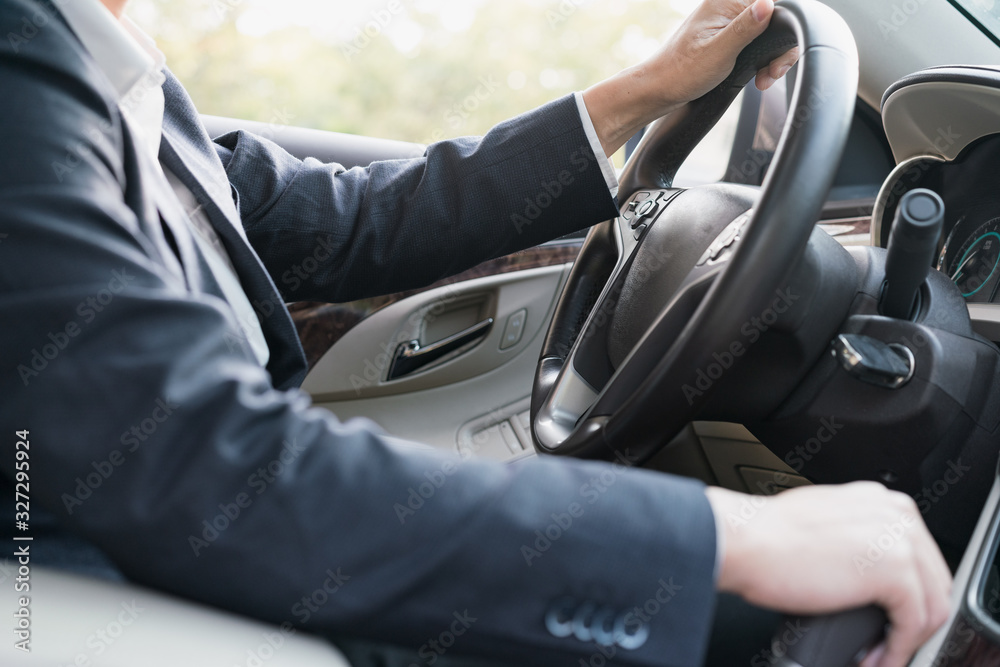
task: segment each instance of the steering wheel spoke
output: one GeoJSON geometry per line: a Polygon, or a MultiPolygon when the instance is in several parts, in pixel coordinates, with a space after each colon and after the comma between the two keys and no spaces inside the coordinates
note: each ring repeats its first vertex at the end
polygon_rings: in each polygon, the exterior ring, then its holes
{"type": "Polygon", "coordinates": [[[627,396],[634,383],[658,358],[659,348],[653,341],[677,337],[731,256],[751,217],[747,210],[756,199],[756,189],[727,186],[710,186],[690,191],[679,189],[645,190],[635,193],[621,209],[621,216],[609,224],[615,246],[615,263],[584,323],[566,351],[553,386],[535,421],[536,438],[547,447],[555,449],[565,442],[580,421],[596,408],[599,415],[609,415],[627,396]],[[647,317],[630,319],[625,332],[615,314],[623,300],[638,306],[647,317]],[[619,355],[619,348],[631,352],[619,355]],[[646,283],[657,282],[651,290],[646,283]]]}
{"type": "Polygon", "coordinates": [[[543,360],[548,358],[550,368],[557,372],[552,388],[533,421],[536,439],[547,447],[558,448],[574,430],[580,420],[591,408],[599,396],[602,382],[593,379],[594,368],[584,369],[590,378],[585,378],[574,363],[579,357],[594,358],[591,348],[603,345],[610,320],[621,297],[622,283],[650,227],[675,198],[683,191],[678,188],[635,192],[622,207],[620,217],[602,224],[592,232],[588,240],[589,252],[596,254],[592,244],[601,244],[605,270],[610,263],[609,257],[614,256],[613,264],[591,308],[577,317],[581,322],[577,328],[566,332],[565,339],[556,344],[556,355],[543,353],[543,360]],[[553,361],[558,361],[558,368],[554,369],[553,361]]]}
{"type": "Polygon", "coordinates": [[[677,337],[733,254],[751,218],[749,210],[757,198],[757,189],[734,186],[704,186],[688,190],[676,189],[640,190],[623,205],[621,216],[594,235],[606,234],[605,244],[614,243],[615,262],[595,302],[571,344],[564,346],[553,386],[534,423],[537,441],[553,451],[563,446],[578,425],[592,413],[604,416],[613,414],[663,352],[657,342],[677,337]],[[629,311],[625,318],[618,312],[623,303],[629,311]]]}

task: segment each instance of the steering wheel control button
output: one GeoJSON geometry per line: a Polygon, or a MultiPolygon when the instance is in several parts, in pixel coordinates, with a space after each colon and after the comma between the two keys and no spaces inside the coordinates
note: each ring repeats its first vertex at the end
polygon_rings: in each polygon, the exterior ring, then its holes
{"type": "Polygon", "coordinates": [[[621,213],[621,218],[626,222],[630,221],[634,218],[637,202],[633,201],[628,203],[621,213]]]}
{"type": "Polygon", "coordinates": [[[620,217],[626,221],[631,221],[636,215],[637,209],[645,202],[651,198],[652,194],[651,192],[642,191],[635,194],[622,211],[620,217]]]}
{"type": "Polygon", "coordinates": [[[890,389],[899,389],[912,379],[915,369],[915,359],[911,350],[903,345],[886,343],[871,337],[857,334],[841,334],[832,342],[832,353],[846,371],[863,382],[890,389]]]}
{"type": "Polygon", "coordinates": [[[635,194],[622,210],[620,215],[621,219],[629,223],[633,230],[641,225],[649,223],[659,213],[664,193],[660,192],[653,193],[644,191],[635,194]]]}
{"type": "Polygon", "coordinates": [[[654,199],[648,199],[636,207],[635,214],[630,223],[633,230],[640,225],[644,221],[648,222],[653,219],[660,210],[660,206],[654,199]]]}
{"type": "Polygon", "coordinates": [[[659,204],[651,200],[648,200],[637,207],[635,215],[630,222],[631,227],[635,229],[641,225],[651,221],[659,211],[659,204]]]}
{"type": "Polygon", "coordinates": [[[633,238],[637,241],[639,240],[648,228],[648,224],[642,224],[635,228],[633,232],[633,238]]]}
{"type": "Polygon", "coordinates": [[[507,350],[517,345],[522,340],[526,322],[527,312],[524,308],[509,316],[506,323],[500,345],[500,350],[507,350]]]}

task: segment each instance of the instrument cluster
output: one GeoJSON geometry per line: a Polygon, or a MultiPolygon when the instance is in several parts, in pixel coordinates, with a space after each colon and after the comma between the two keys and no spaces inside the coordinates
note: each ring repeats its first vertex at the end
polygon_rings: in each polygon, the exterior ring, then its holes
{"type": "Polygon", "coordinates": [[[996,185],[1000,176],[1000,135],[992,135],[973,144],[955,160],[950,162],[931,156],[917,158],[901,163],[890,175],[883,186],[877,201],[873,218],[872,239],[874,245],[886,248],[897,205],[905,193],[917,188],[928,188],[941,196],[946,206],[945,223],[934,266],[952,279],[968,302],[987,303],[1000,302],[1000,190],[996,185]]]}

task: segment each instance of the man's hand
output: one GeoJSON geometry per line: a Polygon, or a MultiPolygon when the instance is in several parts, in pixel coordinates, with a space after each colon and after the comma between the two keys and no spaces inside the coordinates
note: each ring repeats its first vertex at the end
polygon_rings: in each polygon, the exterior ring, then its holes
{"type": "Polygon", "coordinates": [[[918,648],[948,619],[952,581],[950,573],[913,500],[869,481],[839,487],[821,486],[800,488],[769,498],[754,498],[712,487],[706,492],[723,535],[723,555],[717,587],[720,591],[734,593],[759,606],[788,613],[814,615],[877,604],[886,610],[892,627],[886,645],[872,652],[864,665],[872,667],[904,667],[918,648]]]}
{"type": "MultiPolygon", "coordinates": [[[[606,154],[610,156],[642,127],[710,91],[731,73],[738,54],[766,29],[773,13],[773,0],[704,0],[700,6],[688,17],[674,35],[659,51],[646,61],[592,87],[584,93],[584,99],[606,154]]],[[[797,50],[792,50],[759,72],[756,81],[758,87],[763,91],[784,75],[797,60],[797,50]]]]}

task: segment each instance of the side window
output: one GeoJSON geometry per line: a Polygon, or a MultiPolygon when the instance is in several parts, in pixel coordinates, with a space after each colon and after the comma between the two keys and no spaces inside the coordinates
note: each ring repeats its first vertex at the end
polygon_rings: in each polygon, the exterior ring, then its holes
{"type": "Polygon", "coordinates": [[[675,186],[684,188],[725,181],[730,160],[737,134],[745,92],[743,91],[718,123],[698,145],[679,170],[674,182],[675,186]]]}
{"type": "Polygon", "coordinates": [[[788,106],[786,81],[783,79],[766,92],[758,91],[753,82],[749,83],[719,122],[693,151],[678,173],[674,183],[679,187],[688,187],[718,182],[758,185],[762,183],[772,159],[786,119],[788,106]]]}
{"type": "MultiPolygon", "coordinates": [[[[752,82],[741,92],[741,97],[686,161],[675,180],[676,186],[686,187],[722,181],[736,184],[762,185],[772,163],[789,111],[789,97],[794,85],[794,68],[791,74],[763,93],[757,90],[752,82]]],[[[863,211],[872,203],[882,183],[893,167],[894,162],[878,112],[859,99],[849,137],[830,196],[830,202],[861,202],[857,209],[863,211]]]]}
{"type": "Polygon", "coordinates": [[[132,0],[127,13],[158,43],[172,72],[184,84],[201,113],[278,125],[283,124],[389,139],[425,143],[467,135],[481,135],[500,122],[595,83],[641,61],[657,50],[697,4],[697,0],[653,2],[646,0],[503,0],[353,0],[132,0]]]}

